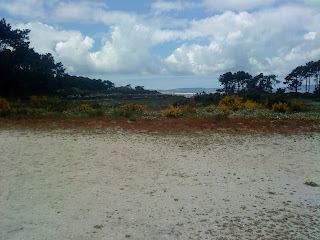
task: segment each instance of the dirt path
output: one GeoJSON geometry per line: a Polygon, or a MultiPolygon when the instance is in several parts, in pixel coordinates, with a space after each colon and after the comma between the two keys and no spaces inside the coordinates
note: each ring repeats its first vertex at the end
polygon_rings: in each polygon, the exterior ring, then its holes
{"type": "Polygon", "coordinates": [[[209,134],[201,136],[162,136],[131,133],[127,132],[109,133],[78,133],[73,131],[0,130],[0,239],[130,239],[320,239],[320,187],[311,187],[304,184],[307,179],[320,181],[320,134],[282,136],[236,135],[209,134]]]}

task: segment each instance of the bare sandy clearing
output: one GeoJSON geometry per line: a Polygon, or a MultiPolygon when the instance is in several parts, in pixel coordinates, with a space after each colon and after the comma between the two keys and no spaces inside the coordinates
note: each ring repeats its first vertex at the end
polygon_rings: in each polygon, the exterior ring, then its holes
{"type": "Polygon", "coordinates": [[[0,130],[0,188],[1,192],[0,205],[0,239],[189,239],[320,239],[320,188],[305,185],[304,181],[309,178],[315,181],[320,181],[320,134],[308,135],[273,135],[269,136],[247,135],[209,134],[195,137],[189,136],[161,136],[130,133],[126,132],[95,134],[70,131],[0,130]]]}

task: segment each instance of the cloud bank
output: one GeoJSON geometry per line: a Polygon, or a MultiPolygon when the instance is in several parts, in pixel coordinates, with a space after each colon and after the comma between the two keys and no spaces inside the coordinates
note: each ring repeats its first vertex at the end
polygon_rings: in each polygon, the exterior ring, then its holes
{"type": "Polygon", "coordinates": [[[31,30],[30,36],[31,46],[40,53],[52,53],[57,61],[61,61],[70,73],[75,74],[111,73],[116,74],[130,73],[135,74],[178,75],[219,75],[227,71],[235,71],[244,70],[254,74],[262,72],[267,74],[274,73],[283,77],[295,67],[308,61],[320,59],[320,40],[319,36],[320,28],[320,12],[308,1],[288,1],[266,0],[241,1],[233,0],[218,0],[214,1],[204,0],[198,4],[192,1],[154,1],[150,4],[148,14],[141,14],[113,9],[104,3],[97,1],[74,1],[12,0],[8,1],[4,0],[0,4],[0,10],[20,18],[23,23],[15,24],[16,28],[27,28],[31,30]],[[84,34],[81,29],[65,28],[63,23],[81,23],[93,28],[98,27],[100,32],[96,36],[84,34]],[[192,18],[187,17],[194,11],[204,13],[192,18]],[[162,48],[164,53],[159,54],[162,48]],[[105,27],[106,31],[100,31],[105,27]]]}

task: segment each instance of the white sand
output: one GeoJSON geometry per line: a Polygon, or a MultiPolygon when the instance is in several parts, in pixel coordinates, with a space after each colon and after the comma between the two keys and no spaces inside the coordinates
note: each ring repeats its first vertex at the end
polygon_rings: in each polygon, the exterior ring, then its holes
{"type": "Polygon", "coordinates": [[[320,134],[283,136],[279,135],[264,136],[254,135],[241,135],[237,136],[216,134],[208,134],[204,136],[159,136],[124,132],[96,134],[71,131],[0,130],[0,239],[127,239],[320,239],[320,187],[311,187],[304,184],[305,179],[320,181],[320,134]]]}

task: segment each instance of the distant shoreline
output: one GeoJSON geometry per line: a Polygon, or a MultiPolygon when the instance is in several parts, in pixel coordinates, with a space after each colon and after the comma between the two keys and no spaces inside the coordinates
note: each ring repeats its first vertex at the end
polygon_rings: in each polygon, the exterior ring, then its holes
{"type": "MultiPolygon", "coordinates": [[[[218,92],[216,91],[222,88],[178,88],[174,89],[160,90],[155,90],[163,94],[165,94],[191,97],[192,96],[198,93],[199,94],[204,92],[208,94],[218,92]]],[[[300,93],[306,93],[305,88],[306,88],[305,85],[302,85],[298,91],[300,93]]],[[[315,89],[315,85],[311,85],[310,88],[310,93],[314,93],[313,92],[315,89]]],[[[290,89],[286,88],[286,93],[293,92],[295,92],[292,90],[288,90],[290,89]]],[[[276,86],[273,90],[274,93],[277,89],[276,86]]],[[[285,87],[280,87],[283,88],[285,87]]]]}

